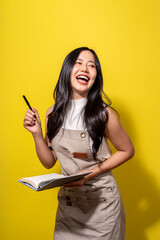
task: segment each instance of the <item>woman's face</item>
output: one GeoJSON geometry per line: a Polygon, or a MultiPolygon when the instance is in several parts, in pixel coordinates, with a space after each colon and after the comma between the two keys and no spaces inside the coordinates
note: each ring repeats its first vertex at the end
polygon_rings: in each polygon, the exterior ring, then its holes
{"type": "Polygon", "coordinates": [[[71,84],[72,90],[72,99],[76,99],[81,98],[87,96],[90,89],[94,83],[97,75],[97,71],[96,68],[94,55],[89,51],[87,50],[83,50],[79,55],[72,69],[72,71],[70,77],[71,84]]]}

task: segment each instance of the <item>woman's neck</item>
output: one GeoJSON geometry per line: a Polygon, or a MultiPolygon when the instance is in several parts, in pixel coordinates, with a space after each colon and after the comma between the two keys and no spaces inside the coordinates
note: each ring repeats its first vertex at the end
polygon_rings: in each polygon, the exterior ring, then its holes
{"type": "Polygon", "coordinates": [[[82,94],[74,92],[75,93],[72,93],[71,99],[74,100],[83,99],[81,98],[86,98],[88,94],[89,93],[82,93],[82,94]]]}

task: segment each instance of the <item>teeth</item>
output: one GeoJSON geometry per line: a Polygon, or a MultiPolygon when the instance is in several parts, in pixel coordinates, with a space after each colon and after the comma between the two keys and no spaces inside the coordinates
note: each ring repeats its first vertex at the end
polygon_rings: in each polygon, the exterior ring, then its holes
{"type": "Polygon", "coordinates": [[[78,76],[77,79],[83,79],[87,81],[88,81],[88,78],[85,76],[78,76]]]}

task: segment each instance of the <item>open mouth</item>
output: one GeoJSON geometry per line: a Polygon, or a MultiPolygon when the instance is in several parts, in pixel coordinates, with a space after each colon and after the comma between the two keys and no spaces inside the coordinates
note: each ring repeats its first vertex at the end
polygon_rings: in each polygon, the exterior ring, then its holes
{"type": "Polygon", "coordinates": [[[88,76],[80,75],[75,78],[78,80],[82,80],[80,81],[88,82],[89,81],[89,77],[88,76]]]}

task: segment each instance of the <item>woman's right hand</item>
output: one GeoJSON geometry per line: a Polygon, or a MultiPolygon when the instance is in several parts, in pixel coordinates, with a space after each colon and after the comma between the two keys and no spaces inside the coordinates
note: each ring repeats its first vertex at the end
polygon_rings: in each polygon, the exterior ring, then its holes
{"type": "Polygon", "coordinates": [[[25,116],[23,124],[24,127],[33,134],[33,135],[42,134],[41,123],[37,110],[34,108],[31,109],[33,110],[28,109],[25,116]],[[36,115],[36,118],[33,116],[36,115]]]}

